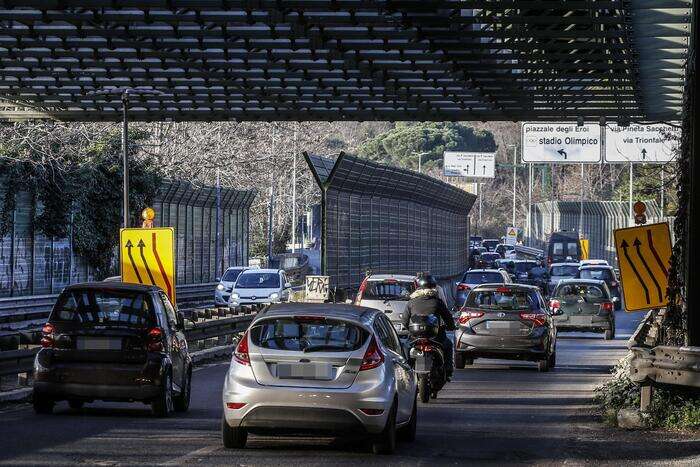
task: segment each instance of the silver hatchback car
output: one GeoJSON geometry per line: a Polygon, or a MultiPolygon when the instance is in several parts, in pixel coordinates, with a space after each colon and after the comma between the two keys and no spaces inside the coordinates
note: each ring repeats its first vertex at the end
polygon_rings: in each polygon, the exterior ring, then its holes
{"type": "Polygon", "coordinates": [[[415,439],[417,416],[417,380],[390,320],[380,310],[344,304],[289,303],[273,305],[256,316],[236,348],[224,383],[222,433],[224,446],[228,448],[244,448],[249,433],[283,435],[360,435],[369,437],[374,453],[392,453],[398,437],[410,441],[415,439]]]}

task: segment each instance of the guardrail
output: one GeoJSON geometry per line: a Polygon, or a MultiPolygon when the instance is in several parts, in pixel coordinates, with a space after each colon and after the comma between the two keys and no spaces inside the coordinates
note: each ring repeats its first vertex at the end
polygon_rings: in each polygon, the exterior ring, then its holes
{"type": "MultiPolygon", "coordinates": [[[[215,318],[207,321],[197,322],[187,325],[184,332],[189,344],[193,348],[199,347],[194,343],[222,337],[231,337],[245,330],[255,316],[251,307],[243,307],[235,311],[244,314],[222,318],[215,318]]],[[[22,373],[32,372],[34,358],[40,347],[33,348],[13,350],[0,352],[0,376],[9,376],[22,373]]],[[[201,345],[201,350],[204,350],[205,345],[201,345]]],[[[226,341],[224,345],[231,343],[226,341]]]]}
{"type": "Polygon", "coordinates": [[[660,330],[664,323],[667,312],[663,311],[650,311],[640,324],[628,343],[628,347],[632,354],[630,365],[630,379],[642,386],[641,410],[643,411],[647,409],[651,400],[651,388],[655,385],[673,385],[700,388],[700,347],[688,346],[674,346],[658,345],[660,330]]]}

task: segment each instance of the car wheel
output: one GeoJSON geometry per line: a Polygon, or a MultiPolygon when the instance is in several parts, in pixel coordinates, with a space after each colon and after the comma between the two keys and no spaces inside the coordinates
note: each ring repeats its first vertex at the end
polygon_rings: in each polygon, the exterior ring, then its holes
{"type": "Polygon", "coordinates": [[[53,400],[45,396],[35,393],[33,395],[33,406],[35,413],[40,414],[52,414],[55,403],[53,400]]]}
{"type": "Polygon", "coordinates": [[[458,369],[464,369],[466,364],[464,354],[461,352],[455,352],[455,367],[458,369]]]}
{"type": "Polygon", "coordinates": [[[430,393],[430,387],[429,382],[427,376],[422,376],[424,377],[419,377],[418,382],[418,389],[421,402],[425,403],[429,403],[430,393]]]}
{"type": "Polygon", "coordinates": [[[417,393],[414,402],[411,417],[407,425],[401,428],[398,433],[400,439],[403,441],[413,442],[416,438],[417,422],[417,393]]]}
{"type": "Polygon", "coordinates": [[[154,414],[158,417],[169,417],[173,411],[173,406],[172,383],[171,373],[168,371],[163,379],[163,383],[160,389],[160,393],[152,403],[152,409],[154,414]]]}
{"type": "Polygon", "coordinates": [[[76,400],[74,399],[68,401],[69,406],[71,409],[78,410],[82,409],[83,405],[84,405],[84,401],[80,400],[76,400]]]}
{"type": "Polygon", "coordinates": [[[539,360],[537,363],[537,368],[539,372],[547,372],[549,369],[548,359],[544,359],[546,360],[539,360]]]}
{"type": "Polygon", "coordinates": [[[604,336],[605,340],[610,340],[614,339],[614,332],[611,328],[610,330],[606,330],[604,336]]]}
{"type": "Polygon", "coordinates": [[[248,432],[243,428],[231,428],[224,417],[222,417],[222,438],[225,449],[242,449],[246,447],[248,432]]]}
{"type": "Polygon", "coordinates": [[[186,381],[181,385],[182,389],[179,395],[174,397],[174,407],[175,411],[180,412],[186,412],[189,408],[191,396],[191,385],[192,373],[191,368],[187,371],[186,381]]]}
{"type": "Polygon", "coordinates": [[[396,443],[396,421],[397,403],[395,401],[390,410],[385,427],[381,434],[372,443],[372,450],[374,454],[391,454],[395,451],[396,443]]]}
{"type": "Polygon", "coordinates": [[[548,365],[549,369],[551,369],[555,368],[556,364],[556,352],[552,352],[554,353],[551,353],[548,359],[548,365]]]}

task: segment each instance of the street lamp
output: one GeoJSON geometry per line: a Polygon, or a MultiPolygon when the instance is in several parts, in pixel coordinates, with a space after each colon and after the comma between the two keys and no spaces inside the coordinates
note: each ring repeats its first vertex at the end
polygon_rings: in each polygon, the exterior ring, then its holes
{"type": "Polygon", "coordinates": [[[513,188],[512,211],[512,221],[511,226],[515,227],[516,217],[516,181],[517,173],[516,169],[517,145],[511,144],[506,147],[513,147],[513,188]]]}
{"type": "Polygon", "coordinates": [[[129,97],[137,95],[149,96],[161,96],[165,93],[154,89],[144,88],[117,87],[88,93],[89,96],[120,96],[122,107],[122,153],[123,175],[123,224],[124,228],[129,228],[129,199],[128,201],[129,185],[128,156],[128,113],[129,97]]]}
{"type": "Polygon", "coordinates": [[[425,155],[431,154],[430,150],[426,152],[422,152],[417,154],[418,158],[418,172],[421,173],[422,173],[422,157],[425,155]]]}

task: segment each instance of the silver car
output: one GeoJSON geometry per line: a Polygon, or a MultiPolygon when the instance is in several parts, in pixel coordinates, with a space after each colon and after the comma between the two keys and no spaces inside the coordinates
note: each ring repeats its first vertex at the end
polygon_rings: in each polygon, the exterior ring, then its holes
{"type": "Polygon", "coordinates": [[[338,434],[370,436],[374,453],[389,453],[394,450],[397,436],[411,441],[415,438],[417,415],[417,379],[390,321],[381,311],[370,308],[341,304],[290,303],[273,305],[256,316],[236,348],[224,383],[222,433],[224,446],[228,448],[245,448],[248,434],[338,434]]]}
{"type": "Polygon", "coordinates": [[[408,315],[404,312],[411,294],[415,289],[415,277],[406,275],[376,274],[368,276],[361,284],[355,301],[356,305],[374,308],[384,312],[391,321],[399,336],[408,336],[408,315]]]}
{"type": "Polygon", "coordinates": [[[230,267],[225,271],[215,289],[215,306],[226,306],[228,303],[230,295],[236,280],[239,275],[249,268],[242,266],[235,267],[230,267]]]}
{"type": "Polygon", "coordinates": [[[276,269],[250,269],[241,273],[238,277],[230,295],[228,303],[230,308],[232,308],[243,305],[265,305],[273,303],[285,302],[289,300],[292,287],[288,280],[284,271],[276,269]]]}

